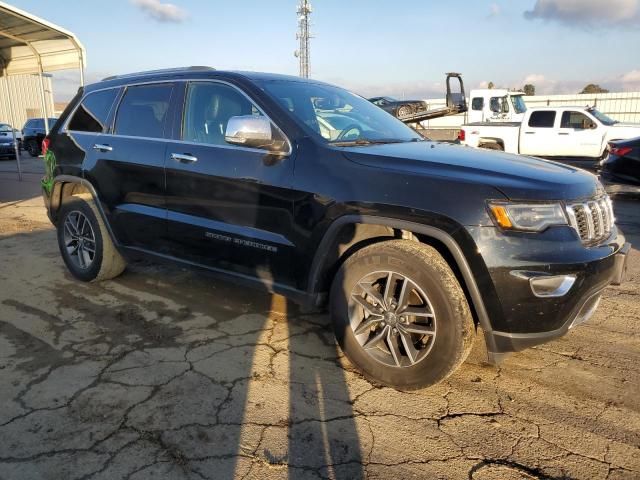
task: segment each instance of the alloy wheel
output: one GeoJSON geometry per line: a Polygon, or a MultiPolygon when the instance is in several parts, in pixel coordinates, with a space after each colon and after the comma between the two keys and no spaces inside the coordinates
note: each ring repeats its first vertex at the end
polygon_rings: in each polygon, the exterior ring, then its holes
{"type": "Polygon", "coordinates": [[[88,218],[80,211],[74,210],[67,215],[64,224],[64,244],[69,257],[74,264],[81,269],[87,269],[92,265],[95,258],[96,248],[95,234],[88,218]]]}
{"type": "Polygon", "coordinates": [[[433,347],[436,336],[436,320],[435,313],[428,298],[422,289],[407,276],[392,271],[381,271],[368,274],[354,286],[349,299],[350,324],[356,339],[365,352],[379,362],[392,367],[410,367],[425,359],[433,347]]]}

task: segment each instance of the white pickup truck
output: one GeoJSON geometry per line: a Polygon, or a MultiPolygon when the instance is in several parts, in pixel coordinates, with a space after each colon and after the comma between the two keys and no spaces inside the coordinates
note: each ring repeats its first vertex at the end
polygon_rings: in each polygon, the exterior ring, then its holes
{"type": "Polygon", "coordinates": [[[483,122],[469,123],[462,126],[459,137],[461,143],[472,147],[500,150],[510,153],[553,158],[589,158],[594,159],[603,158],[606,154],[609,142],[632,138],[640,136],[640,124],[624,124],[611,119],[594,108],[570,107],[552,107],[530,108],[526,112],[521,123],[510,122],[506,123],[483,122]]]}

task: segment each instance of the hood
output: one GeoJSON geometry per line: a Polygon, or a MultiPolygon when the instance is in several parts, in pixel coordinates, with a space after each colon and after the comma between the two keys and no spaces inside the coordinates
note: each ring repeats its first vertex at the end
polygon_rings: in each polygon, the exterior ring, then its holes
{"type": "Polygon", "coordinates": [[[507,198],[515,200],[571,200],[591,197],[600,192],[601,186],[594,174],[554,162],[535,158],[448,144],[425,141],[394,144],[375,145],[345,148],[342,153],[353,162],[376,168],[416,175],[439,177],[454,182],[486,185],[499,189],[507,198]]]}

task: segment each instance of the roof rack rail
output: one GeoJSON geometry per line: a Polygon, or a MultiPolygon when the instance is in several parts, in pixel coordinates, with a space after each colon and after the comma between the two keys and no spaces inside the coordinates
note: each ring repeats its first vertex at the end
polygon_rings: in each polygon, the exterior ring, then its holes
{"type": "Polygon", "coordinates": [[[137,72],[119,75],[114,75],[103,78],[101,81],[107,81],[117,79],[151,75],[166,74],[188,71],[215,71],[215,68],[207,66],[190,66],[186,67],[182,67],[162,69],[137,72]]]}

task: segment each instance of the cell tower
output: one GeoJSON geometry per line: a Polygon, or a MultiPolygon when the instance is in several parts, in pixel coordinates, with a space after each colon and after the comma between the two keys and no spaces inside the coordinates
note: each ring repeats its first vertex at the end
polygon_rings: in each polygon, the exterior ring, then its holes
{"type": "Polygon", "coordinates": [[[310,39],[313,38],[310,33],[310,17],[312,10],[310,0],[300,0],[300,3],[297,9],[299,30],[296,37],[299,41],[299,49],[295,51],[294,55],[299,59],[299,75],[304,78],[309,78],[310,62],[310,39]]]}

